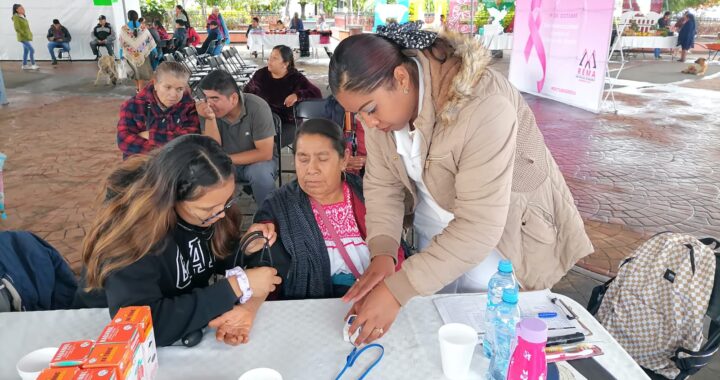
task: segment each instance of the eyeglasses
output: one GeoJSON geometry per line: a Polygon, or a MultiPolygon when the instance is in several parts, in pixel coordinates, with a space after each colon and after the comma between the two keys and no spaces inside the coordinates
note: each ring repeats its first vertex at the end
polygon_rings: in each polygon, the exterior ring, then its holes
{"type": "Polygon", "coordinates": [[[223,213],[230,209],[231,207],[237,203],[240,198],[241,194],[237,194],[227,202],[223,208],[219,211],[213,214],[209,217],[205,219],[201,219],[201,224],[206,224],[213,220],[217,218],[223,213]]]}

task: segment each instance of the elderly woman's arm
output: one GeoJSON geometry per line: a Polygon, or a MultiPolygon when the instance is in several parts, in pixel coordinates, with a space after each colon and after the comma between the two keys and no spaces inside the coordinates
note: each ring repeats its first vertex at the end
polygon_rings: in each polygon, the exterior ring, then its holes
{"type": "Polygon", "coordinates": [[[295,94],[298,96],[298,101],[302,101],[312,99],[318,99],[322,98],[322,94],[319,88],[312,83],[302,74],[298,73],[297,78],[293,92],[295,94]]]}

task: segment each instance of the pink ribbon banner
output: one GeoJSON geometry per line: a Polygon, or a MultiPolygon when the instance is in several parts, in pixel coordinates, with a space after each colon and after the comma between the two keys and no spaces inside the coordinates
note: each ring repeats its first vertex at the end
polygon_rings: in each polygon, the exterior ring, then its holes
{"type": "Polygon", "coordinates": [[[522,91],[549,98],[595,112],[599,112],[603,93],[612,24],[614,0],[516,0],[513,41],[514,40],[509,76],[512,83],[522,91]]]}

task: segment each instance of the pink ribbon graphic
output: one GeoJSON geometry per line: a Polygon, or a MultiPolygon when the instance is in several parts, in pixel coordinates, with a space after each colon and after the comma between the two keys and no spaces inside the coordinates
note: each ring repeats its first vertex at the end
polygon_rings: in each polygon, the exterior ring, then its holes
{"type": "Polygon", "coordinates": [[[537,83],[537,88],[538,92],[541,92],[545,82],[547,61],[546,60],[546,55],[540,32],[541,18],[541,8],[542,0],[531,0],[530,13],[528,18],[529,26],[529,36],[524,51],[526,62],[528,62],[534,45],[534,47],[541,65],[542,73],[542,78],[537,83]]]}

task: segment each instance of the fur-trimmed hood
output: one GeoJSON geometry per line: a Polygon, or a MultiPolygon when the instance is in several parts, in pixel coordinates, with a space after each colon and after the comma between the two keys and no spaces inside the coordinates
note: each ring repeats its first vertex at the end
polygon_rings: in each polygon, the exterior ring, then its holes
{"type": "Polygon", "coordinates": [[[457,112],[469,101],[477,96],[477,86],[491,60],[490,52],[477,40],[454,32],[444,32],[439,35],[446,43],[437,43],[430,49],[419,51],[415,50],[407,51],[407,55],[417,57],[419,52],[425,58],[420,60],[429,67],[424,69],[429,70],[432,81],[430,89],[436,118],[441,124],[446,125],[452,123],[457,116],[457,112]]]}

